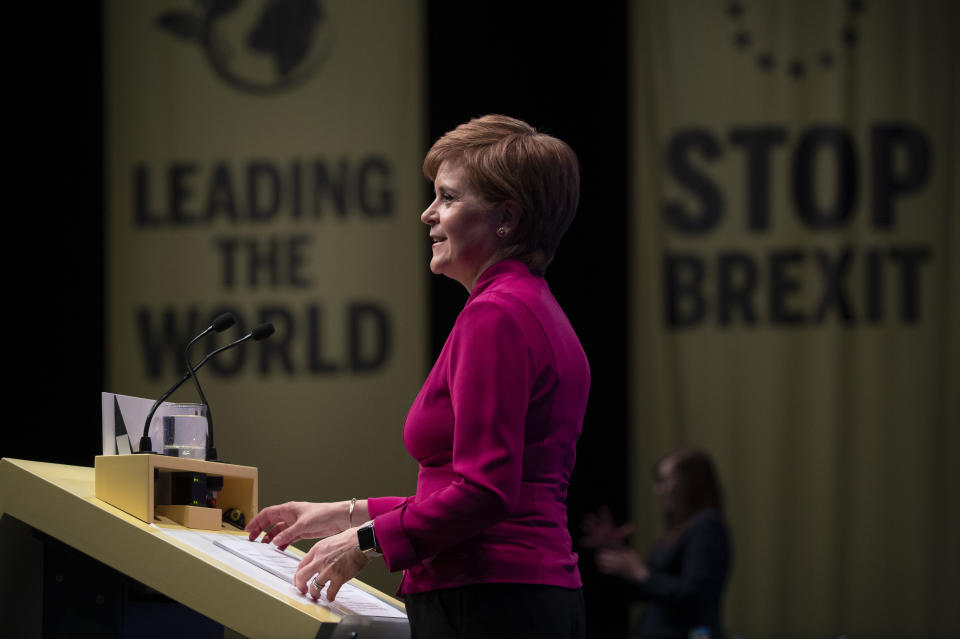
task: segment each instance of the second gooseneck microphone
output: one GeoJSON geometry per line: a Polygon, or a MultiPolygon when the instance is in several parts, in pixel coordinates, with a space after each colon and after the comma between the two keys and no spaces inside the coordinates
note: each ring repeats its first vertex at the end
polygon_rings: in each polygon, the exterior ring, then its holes
{"type": "MultiPolygon", "coordinates": [[[[215,350],[206,356],[192,371],[195,382],[196,380],[196,372],[209,358],[218,353],[229,348],[236,346],[250,339],[256,341],[260,341],[269,337],[276,331],[272,323],[265,323],[256,327],[249,333],[237,340],[220,348],[215,350]]],[[[206,459],[210,461],[217,461],[218,457],[216,448],[214,442],[214,436],[213,423],[210,417],[209,406],[207,406],[208,426],[206,459]]]]}
{"type": "Polygon", "coordinates": [[[188,372],[193,379],[194,384],[202,404],[206,409],[206,418],[208,427],[207,436],[207,442],[206,459],[211,460],[216,460],[216,451],[212,444],[211,440],[213,429],[213,419],[211,409],[202,390],[197,374],[190,360],[189,353],[191,348],[194,343],[212,331],[220,332],[232,326],[235,322],[235,317],[229,313],[224,313],[215,318],[210,326],[191,340],[186,347],[184,353],[184,358],[188,372]],[[213,455],[211,458],[211,450],[213,455]]]}

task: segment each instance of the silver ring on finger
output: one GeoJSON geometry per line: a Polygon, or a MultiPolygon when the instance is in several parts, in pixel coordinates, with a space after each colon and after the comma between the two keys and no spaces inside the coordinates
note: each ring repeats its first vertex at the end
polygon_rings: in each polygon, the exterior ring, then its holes
{"type": "Polygon", "coordinates": [[[318,581],[319,574],[316,574],[311,580],[311,586],[317,591],[318,595],[322,589],[323,585],[318,581]]]}

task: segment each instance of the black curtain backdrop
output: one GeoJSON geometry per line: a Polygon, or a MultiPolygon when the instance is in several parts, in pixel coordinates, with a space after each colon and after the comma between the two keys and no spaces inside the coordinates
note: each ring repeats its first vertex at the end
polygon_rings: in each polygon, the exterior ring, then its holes
{"type": "MultiPolygon", "coordinates": [[[[564,10],[554,3],[500,2],[469,3],[428,1],[427,28],[427,101],[430,142],[469,118],[495,112],[515,116],[569,143],[580,159],[582,185],[580,209],[546,276],[552,290],[577,331],[591,364],[591,393],[568,503],[569,522],[575,541],[578,537],[580,520],[588,512],[606,504],[619,522],[627,518],[628,437],[627,366],[628,351],[627,224],[628,208],[628,11],[626,2],[605,2],[564,10]]],[[[585,588],[589,637],[627,636],[627,619],[615,585],[595,572],[591,550],[578,549],[585,588]]],[[[431,279],[432,354],[436,357],[467,295],[463,288],[451,280],[431,279]]]]}
{"type": "Polygon", "coordinates": [[[0,456],[89,466],[101,449],[99,430],[100,398],[104,376],[103,351],[104,266],[103,259],[103,167],[101,11],[99,3],[69,3],[58,7],[27,2],[4,8],[5,23],[11,26],[4,43],[10,63],[4,77],[8,167],[5,183],[4,313],[7,381],[15,406],[0,443],[0,456]]]}
{"type": "MultiPolygon", "coordinates": [[[[627,414],[628,301],[627,294],[628,137],[627,2],[617,0],[564,11],[547,2],[452,3],[435,0],[426,2],[427,147],[440,135],[472,117],[497,112],[517,117],[568,142],[580,157],[583,191],[579,213],[546,277],[578,333],[592,365],[592,390],[568,504],[571,529],[576,541],[582,515],[605,504],[621,522],[626,518],[628,501],[627,414]]],[[[99,404],[104,382],[104,270],[124,266],[103,264],[104,166],[103,140],[101,7],[96,3],[67,3],[54,8],[29,4],[8,8],[8,50],[16,60],[5,77],[13,171],[7,184],[6,303],[7,371],[17,392],[8,395],[17,403],[14,424],[7,425],[0,456],[89,466],[100,451],[99,404]]],[[[594,572],[590,550],[580,551],[590,637],[626,636],[627,618],[615,588],[594,572]]],[[[431,355],[436,356],[467,295],[458,283],[431,276],[431,355]]],[[[429,202],[431,186],[424,180],[424,206],[429,202]]]]}

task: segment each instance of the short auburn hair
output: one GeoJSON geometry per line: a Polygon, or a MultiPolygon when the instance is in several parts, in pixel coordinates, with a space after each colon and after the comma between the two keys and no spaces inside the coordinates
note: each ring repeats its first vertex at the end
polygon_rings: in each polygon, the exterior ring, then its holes
{"type": "Polygon", "coordinates": [[[441,166],[445,161],[457,164],[463,168],[471,184],[488,201],[495,204],[511,200],[520,206],[521,213],[517,231],[511,235],[506,256],[522,260],[532,272],[542,276],[552,260],[561,239],[574,218],[579,201],[580,181],[578,160],[572,149],[563,141],[538,131],[524,121],[501,115],[487,115],[460,125],[437,140],[428,152],[423,163],[423,172],[431,181],[435,180],[441,166]]]}

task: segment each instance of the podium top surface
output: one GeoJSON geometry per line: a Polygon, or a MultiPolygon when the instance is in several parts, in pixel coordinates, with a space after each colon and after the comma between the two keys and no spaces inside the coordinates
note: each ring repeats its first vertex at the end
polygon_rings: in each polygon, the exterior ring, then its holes
{"type": "MultiPolygon", "coordinates": [[[[340,621],[338,615],[301,597],[287,596],[255,583],[234,568],[181,543],[142,521],[96,498],[94,468],[3,458],[0,462],[0,515],[9,514],[222,624],[248,637],[313,637],[323,623],[340,621]]],[[[365,584],[354,581],[356,585],[387,599],[365,584]]]]}

